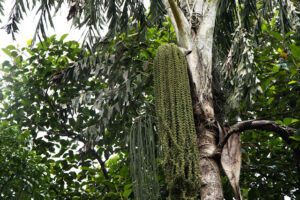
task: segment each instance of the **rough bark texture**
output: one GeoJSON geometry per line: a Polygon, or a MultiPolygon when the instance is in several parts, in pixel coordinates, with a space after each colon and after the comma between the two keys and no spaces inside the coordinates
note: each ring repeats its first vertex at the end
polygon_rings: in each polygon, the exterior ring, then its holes
{"type": "Polygon", "coordinates": [[[215,0],[208,1],[202,0],[188,0],[183,3],[181,8],[178,7],[174,0],[164,0],[165,5],[177,36],[179,46],[188,50],[192,50],[190,54],[186,56],[190,74],[190,79],[192,90],[194,112],[198,142],[198,147],[200,154],[199,167],[200,165],[201,199],[204,200],[219,200],[223,199],[223,194],[219,168],[214,156],[213,158],[217,146],[216,142],[217,130],[215,126],[215,116],[213,106],[212,83],[212,59],[213,35],[217,10],[219,1],[215,0]]]}
{"type": "MultiPolygon", "coordinates": [[[[185,51],[190,52],[186,56],[188,67],[193,104],[195,125],[198,138],[197,141],[200,154],[200,159],[199,164],[200,168],[201,200],[223,200],[223,194],[219,168],[218,163],[222,155],[224,158],[223,167],[228,164],[233,168],[239,168],[241,162],[239,156],[240,154],[239,145],[231,148],[229,144],[235,144],[239,143],[239,137],[230,137],[232,134],[241,132],[248,129],[259,129],[277,132],[288,144],[292,142],[290,138],[292,132],[289,130],[272,122],[263,120],[259,121],[254,120],[240,123],[227,130],[219,124],[215,117],[215,113],[213,105],[212,81],[213,37],[216,15],[220,0],[190,0],[180,1],[181,7],[177,5],[175,0],[163,0],[177,36],[178,45],[185,51]],[[221,151],[225,149],[230,153],[224,155],[221,151]],[[225,158],[227,155],[227,161],[225,158]]],[[[238,177],[239,173],[232,173],[231,168],[227,174],[231,181],[235,190],[237,198],[240,198],[238,187],[238,177]]],[[[230,59],[232,52],[229,52],[228,58],[230,59]]]]}

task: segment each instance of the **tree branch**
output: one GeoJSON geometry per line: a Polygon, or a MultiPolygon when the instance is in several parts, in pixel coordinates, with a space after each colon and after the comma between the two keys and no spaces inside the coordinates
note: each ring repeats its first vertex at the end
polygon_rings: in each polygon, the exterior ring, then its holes
{"type": "Polygon", "coordinates": [[[184,48],[187,49],[191,49],[192,47],[192,43],[190,35],[190,30],[191,28],[184,14],[180,8],[177,5],[174,0],[163,0],[172,24],[176,33],[179,46],[184,48]]]}
{"type": "MultiPolygon", "coordinates": [[[[101,167],[101,169],[105,178],[105,179],[109,180],[108,172],[107,171],[105,167],[105,162],[103,161],[102,160],[98,153],[96,152],[94,148],[90,148],[89,150],[95,158],[99,163],[101,167]]],[[[61,123],[60,124],[65,132],[67,137],[76,139],[81,142],[85,144],[89,141],[86,141],[82,135],[69,131],[65,125],[61,123]]],[[[60,134],[52,130],[48,130],[42,126],[41,126],[36,122],[29,118],[25,116],[23,116],[23,119],[36,126],[42,131],[47,132],[49,132],[55,135],[60,135],[60,134]]]]}
{"type": "Polygon", "coordinates": [[[105,178],[105,179],[109,180],[109,176],[107,171],[105,167],[105,162],[103,161],[102,160],[98,153],[96,152],[94,148],[92,149],[90,149],[90,150],[93,155],[97,160],[99,163],[101,167],[101,169],[105,178]]]}
{"type": "Polygon", "coordinates": [[[182,17],[180,15],[180,9],[179,9],[174,1],[175,0],[168,0],[168,2],[172,11],[174,17],[178,28],[181,28],[183,26],[182,17]]]}
{"type": "MultiPolygon", "coordinates": [[[[45,100],[48,104],[54,113],[56,118],[58,119],[58,122],[61,127],[65,132],[68,137],[72,138],[77,139],[86,145],[88,142],[82,135],[75,133],[71,131],[67,128],[66,124],[61,121],[65,121],[58,113],[58,112],[55,105],[51,99],[46,92],[41,94],[44,96],[45,100]]],[[[98,154],[93,147],[89,149],[92,153],[92,154],[99,163],[105,179],[109,180],[108,172],[107,171],[105,167],[105,163],[98,154]]],[[[26,116],[26,118],[35,124],[42,130],[49,132],[41,126],[39,124],[34,122],[28,118],[26,116]]],[[[51,131],[54,132],[56,131],[51,131]]]]}
{"type": "Polygon", "coordinates": [[[260,130],[271,131],[279,134],[283,140],[289,144],[293,143],[294,141],[288,137],[292,136],[295,133],[293,129],[280,125],[273,121],[265,120],[248,120],[250,121],[246,121],[240,122],[230,127],[230,128],[223,140],[219,143],[218,148],[218,152],[222,150],[224,146],[225,145],[232,134],[242,132],[246,130],[251,130],[256,129],[260,130]]]}

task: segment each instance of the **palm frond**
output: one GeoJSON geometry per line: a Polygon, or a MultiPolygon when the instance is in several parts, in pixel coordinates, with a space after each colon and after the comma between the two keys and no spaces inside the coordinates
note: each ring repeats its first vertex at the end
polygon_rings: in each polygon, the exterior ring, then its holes
{"type": "Polygon", "coordinates": [[[216,22],[215,37],[215,47],[216,51],[215,55],[217,59],[215,68],[219,68],[214,71],[222,71],[223,75],[221,81],[222,83],[219,90],[222,88],[231,107],[237,107],[241,101],[246,101],[250,104],[252,96],[258,91],[255,70],[257,67],[254,62],[254,49],[259,46],[262,32],[262,24],[266,22],[274,23],[272,26],[276,26],[276,29],[284,35],[288,32],[292,31],[299,32],[300,28],[299,12],[292,1],[288,0],[276,1],[272,0],[262,1],[249,0],[243,1],[237,1],[227,0],[220,3],[219,12],[216,22]]]}
{"type": "Polygon", "coordinates": [[[140,200],[141,199],[157,200],[159,197],[159,188],[157,174],[158,176],[158,171],[156,161],[157,156],[156,155],[155,137],[153,127],[153,120],[151,116],[143,117],[137,119],[133,125],[131,129],[129,144],[130,150],[130,170],[133,181],[133,187],[135,199],[140,200]]]}

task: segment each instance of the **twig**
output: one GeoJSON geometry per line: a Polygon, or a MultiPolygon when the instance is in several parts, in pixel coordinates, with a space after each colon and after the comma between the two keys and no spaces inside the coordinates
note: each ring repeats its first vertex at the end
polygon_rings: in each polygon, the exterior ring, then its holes
{"type": "MultiPolygon", "coordinates": [[[[63,129],[67,135],[68,137],[77,139],[85,144],[87,144],[88,141],[81,135],[73,132],[69,130],[68,129],[65,124],[60,121],[64,121],[58,113],[56,108],[54,104],[50,98],[47,93],[43,93],[43,97],[44,96],[46,101],[49,105],[53,112],[54,112],[59,124],[63,129]]],[[[110,179],[108,175],[107,169],[105,167],[105,163],[98,154],[95,150],[94,148],[90,149],[89,149],[92,153],[99,163],[101,167],[101,169],[105,178],[105,179],[109,180],[110,179]]],[[[26,117],[25,118],[30,121],[37,126],[42,130],[49,132],[55,133],[55,131],[48,131],[37,123],[33,121],[26,117]]]]}

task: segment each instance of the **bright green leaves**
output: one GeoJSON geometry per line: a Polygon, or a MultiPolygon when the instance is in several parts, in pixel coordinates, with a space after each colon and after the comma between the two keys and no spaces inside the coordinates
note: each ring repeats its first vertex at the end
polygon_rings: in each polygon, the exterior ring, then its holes
{"type": "Polygon", "coordinates": [[[128,164],[126,160],[127,155],[126,155],[122,153],[118,153],[118,154],[113,156],[107,161],[106,166],[109,170],[108,172],[111,178],[111,180],[104,180],[99,183],[106,185],[106,187],[110,188],[110,192],[106,194],[101,196],[102,199],[108,199],[106,200],[114,199],[118,200],[121,199],[125,200],[130,199],[132,199],[132,184],[129,173],[129,169],[128,164]]]}
{"type": "Polygon", "coordinates": [[[11,45],[7,46],[6,48],[2,48],[2,50],[6,55],[14,57],[17,55],[16,51],[12,51],[15,50],[17,50],[15,46],[11,45]]]}
{"type": "Polygon", "coordinates": [[[284,118],[283,123],[285,124],[283,125],[289,126],[294,123],[298,122],[299,120],[298,119],[288,118],[284,118]]]}
{"type": "Polygon", "coordinates": [[[1,142],[0,151],[0,192],[1,198],[6,199],[10,199],[14,197],[21,197],[25,199],[29,199],[33,196],[37,199],[50,199],[47,193],[47,184],[50,180],[50,175],[49,170],[47,163],[41,162],[42,158],[41,156],[37,156],[35,152],[31,149],[32,139],[28,130],[21,130],[19,125],[15,124],[10,124],[9,121],[0,121],[0,144],[1,142]]]}
{"type": "MultiPolygon", "coordinates": [[[[293,43],[290,48],[291,48],[291,52],[294,57],[300,59],[300,46],[296,46],[295,43],[293,43]]],[[[298,65],[300,64],[299,62],[298,65]]]]}
{"type": "MultiPolygon", "coordinates": [[[[69,132],[76,133],[74,129],[74,124],[67,122],[70,119],[74,120],[69,103],[71,99],[78,95],[78,91],[85,87],[84,83],[73,85],[61,85],[64,81],[63,76],[59,80],[53,81],[54,76],[61,74],[61,71],[68,68],[71,62],[80,58],[82,50],[79,48],[79,44],[73,41],[63,42],[65,35],[58,41],[52,37],[34,47],[19,49],[17,47],[9,46],[3,50],[12,58],[12,62],[6,61],[2,64],[3,78],[5,84],[1,85],[2,102],[1,109],[1,124],[5,125],[11,128],[16,127],[13,137],[17,138],[16,140],[25,133],[30,135],[28,136],[30,144],[20,144],[20,147],[28,148],[28,152],[24,157],[21,153],[20,156],[28,159],[28,170],[21,168],[22,164],[11,163],[11,170],[23,170],[24,175],[20,174],[20,180],[23,176],[32,178],[33,184],[28,188],[25,183],[14,183],[15,187],[10,187],[12,193],[7,194],[7,199],[14,198],[13,192],[19,194],[16,187],[29,189],[34,192],[28,193],[28,198],[43,199],[51,199],[60,198],[68,196],[79,195],[85,199],[89,199],[90,194],[82,192],[73,192],[78,191],[85,186],[76,181],[77,176],[74,170],[78,170],[79,166],[78,163],[81,158],[78,153],[79,147],[74,146],[78,142],[68,135],[69,132]],[[23,59],[23,54],[30,55],[29,59],[23,59]],[[56,154],[57,156],[55,160],[50,158],[56,154]]],[[[18,155],[19,149],[8,143],[5,148],[12,147],[11,152],[18,155]]],[[[11,184],[11,181],[1,181],[1,183],[11,184]]],[[[87,167],[93,167],[90,163],[87,167]]],[[[0,134],[4,133],[2,128],[0,134]]],[[[20,137],[20,141],[25,140],[20,137]]],[[[90,115],[88,112],[84,115],[90,115]]]]}

